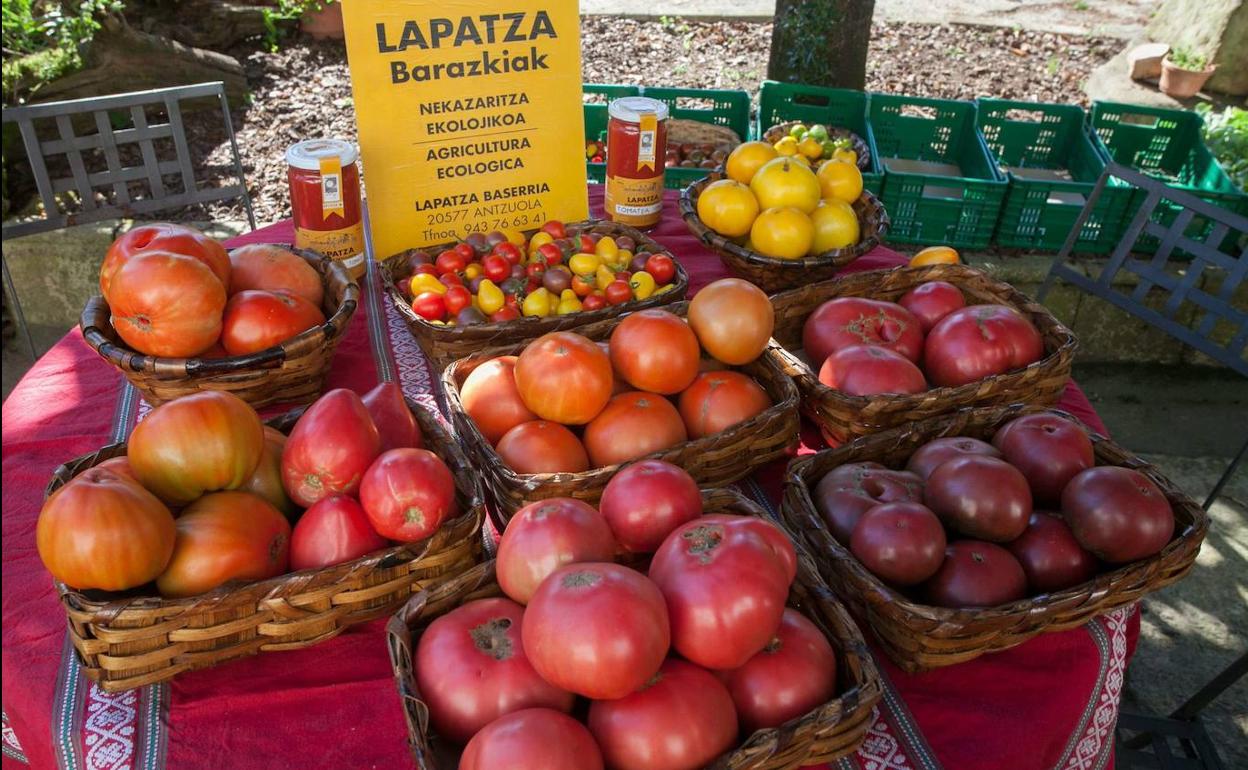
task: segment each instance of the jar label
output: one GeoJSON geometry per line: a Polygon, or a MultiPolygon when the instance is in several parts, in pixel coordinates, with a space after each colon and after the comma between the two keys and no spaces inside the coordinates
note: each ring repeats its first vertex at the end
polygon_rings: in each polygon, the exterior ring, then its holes
{"type": "Polygon", "coordinates": [[[657,115],[653,113],[643,113],[640,118],[637,168],[642,169],[655,170],[656,162],[657,115]]]}
{"type": "Polygon", "coordinates": [[[331,215],[336,214],[341,217],[345,217],[345,206],[342,188],[342,177],[341,158],[337,155],[321,158],[319,162],[321,176],[322,214],[323,220],[328,220],[331,215]]]}
{"type": "Polygon", "coordinates": [[[633,226],[649,226],[658,222],[662,212],[664,176],[661,174],[654,177],[635,179],[611,176],[606,179],[604,210],[609,220],[633,226]]]}
{"type": "Polygon", "coordinates": [[[364,247],[363,240],[363,222],[358,223],[344,228],[332,230],[318,230],[296,227],[294,245],[298,248],[313,250],[332,259],[346,262],[350,268],[353,261],[362,263],[364,247]]]}

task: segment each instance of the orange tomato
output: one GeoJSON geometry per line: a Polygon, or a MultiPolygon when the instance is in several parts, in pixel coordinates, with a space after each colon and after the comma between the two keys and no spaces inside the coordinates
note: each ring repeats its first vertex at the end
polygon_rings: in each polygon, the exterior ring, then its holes
{"type": "Polygon", "coordinates": [[[228,289],[231,295],[247,290],[288,291],[307,300],[319,309],[323,296],[323,286],[320,274],[303,258],[286,248],[271,244],[251,244],[233,250],[228,254],[231,267],[228,289]]]}
{"type": "Polygon", "coordinates": [[[221,334],[223,312],[226,302],[226,288],[210,268],[196,258],[157,251],[146,251],[128,258],[111,277],[109,300],[113,327],[125,343],[141,353],[164,357],[188,357],[198,355],[212,346],[221,334]]]}
{"type": "Polygon", "coordinates": [[[774,327],[774,310],[767,295],[755,285],[740,279],[729,278],[716,281],[702,288],[690,303],[688,313],[689,323],[704,349],[716,359],[729,365],[743,365],[757,358],[766,348],[774,327]]]}
{"type": "Polygon", "coordinates": [[[696,335],[686,322],[678,316],[665,310],[651,309],[633,313],[625,317],[616,327],[611,335],[609,347],[611,361],[617,374],[636,389],[663,394],[674,394],[686,389],[697,375],[700,349],[696,335]]]}
{"type": "Polygon", "coordinates": [[[679,411],[691,438],[698,438],[718,433],[732,426],[745,421],[761,413],[771,406],[770,398],[759,384],[746,375],[731,371],[719,371],[700,374],[692,385],[679,396],[679,411]]]}
{"type": "Polygon", "coordinates": [[[578,473],[589,469],[589,462],[585,449],[576,435],[562,425],[550,421],[537,420],[516,425],[500,439],[496,449],[503,461],[516,472],[524,474],[543,473],[578,473]]]}
{"type": "Polygon", "coordinates": [[[915,267],[939,264],[957,264],[961,261],[958,252],[950,246],[933,246],[922,249],[909,260],[909,266],[915,267]]]}
{"type": "Polygon", "coordinates": [[[688,437],[684,424],[677,410],[666,398],[655,394],[634,391],[615,396],[608,405],[585,429],[584,440],[592,465],[602,467],[630,461],[687,441],[688,437]]]}
{"type": "Polygon", "coordinates": [[[573,332],[552,332],[530,343],[519,356],[515,366],[515,379],[518,391],[526,407],[542,419],[570,425],[589,423],[606,405],[612,391],[613,375],[611,361],[607,354],[592,341],[573,332]]]}

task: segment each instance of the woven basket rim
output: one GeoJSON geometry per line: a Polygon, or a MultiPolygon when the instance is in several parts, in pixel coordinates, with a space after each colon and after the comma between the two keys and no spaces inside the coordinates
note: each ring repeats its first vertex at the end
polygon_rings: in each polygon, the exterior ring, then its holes
{"type": "MultiPolygon", "coordinates": [[[[856,164],[863,173],[871,173],[871,159],[870,148],[864,137],[847,128],[823,123],[828,130],[830,136],[848,136],[858,156],[856,164]]],[[[767,136],[780,129],[787,135],[794,125],[805,124],[805,121],[791,120],[775,124],[761,133],[760,140],[765,141],[770,141],[767,136]]]]}

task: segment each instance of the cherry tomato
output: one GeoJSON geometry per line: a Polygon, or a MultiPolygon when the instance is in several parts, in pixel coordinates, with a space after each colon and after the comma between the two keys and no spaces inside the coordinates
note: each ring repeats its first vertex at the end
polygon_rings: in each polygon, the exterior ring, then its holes
{"type": "Polygon", "coordinates": [[[601,294],[594,293],[584,297],[582,304],[583,310],[589,311],[601,309],[607,306],[607,299],[601,294]]]}
{"type": "Polygon", "coordinates": [[[448,287],[455,286],[463,286],[463,279],[456,273],[446,273],[438,277],[439,281],[448,287]]]}
{"type": "Polygon", "coordinates": [[[587,298],[594,290],[594,285],[580,276],[573,276],[571,283],[571,287],[578,297],[587,298]]]}
{"type": "Polygon", "coordinates": [[[521,263],[523,255],[520,249],[516,245],[505,241],[496,245],[495,246],[492,253],[502,257],[511,265],[517,265],[521,263]]]}
{"type": "Polygon", "coordinates": [[[564,225],[561,221],[555,220],[550,220],[541,227],[541,231],[549,234],[555,239],[566,238],[566,230],[564,225]]]}
{"type": "Polygon", "coordinates": [[[512,301],[514,298],[514,294],[508,297],[508,303],[503,307],[489,316],[489,320],[496,323],[515,320],[520,317],[520,312],[512,301]]]}
{"type": "Polygon", "coordinates": [[[529,264],[526,269],[527,277],[540,279],[546,270],[546,266],[545,262],[534,261],[529,264]]]}
{"type": "Polygon", "coordinates": [[[461,253],[454,249],[442,251],[435,260],[435,266],[439,275],[449,273],[457,273],[465,269],[468,264],[472,259],[471,257],[466,257],[461,253]]]}
{"type": "Polygon", "coordinates": [[[672,258],[665,254],[654,254],[645,262],[645,271],[651,274],[654,278],[656,283],[660,285],[665,285],[671,282],[675,275],[675,264],[672,258]]]}
{"type": "Polygon", "coordinates": [[[478,256],[477,251],[472,244],[465,242],[461,242],[454,247],[454,251],[458,253],[462,258],[465,265],[469,262],[474,261],[478,256]]]}
{"type": "Polygon", "coordinates": [[[564,253],[562,249],[553,243],[548,243],[541,246],[537,249],[537,254],[545,259],[546,263],[551,266],[561,264],[564,259],[564,253]]]}
{"type": "Polygon", "coordinates": [[[485,276],[496,283],[500,283],[511,275],[511,264],[505,257],[496,254],[492,254],[483,258],[482,265],[485,276]]]}
{"type": "Polygon", "coordinates": [[[632,290],[627,280],[617,279],[608,284],[605,290],[605,300],[611,305],[620,305],[632,299],[632,290]]]}
{"type": "Polygon", "coordinates": [[[446,317],[447,309],[443,296],[434,292],[423,292],[414,299],[411,306],[416,314],[428,320],[442,320],[446,317]]]}
{"type": "Polygon", "coordinates": [[[586,253],[594,253],[596,242],[594,238],[587,234],[581,234],[579,237],[579,251],[586,253]]]}
{"type": "Polygon", "coordinates": [[[440,273],[438,270],[433,264],[425,263],[416,266],[413,271],[413,276],[420,274],[428,274],[436,276],[440,273]]]}
{"type": "Polygon", "coordinates": [[[461,286],[451,286],[443,296],[443,300],[448,314],[452,316],[456,315],[465,308],[471,305],[472,295],[467,289],[461,286]]]}

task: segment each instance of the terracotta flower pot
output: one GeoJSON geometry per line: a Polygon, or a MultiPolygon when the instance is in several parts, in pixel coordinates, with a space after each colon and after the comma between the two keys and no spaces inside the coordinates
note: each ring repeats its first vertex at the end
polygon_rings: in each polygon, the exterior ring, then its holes
{"type": "Polygon", "coordinates": [[[1215,71],[1217,65],[1211,65],[1202,71],[1196,71],[1181,69],[1174,64],[1168,55],[1162,62],[1162,71],[1159,87],[1162,92],[1177,99],[1186,99],[1196,95],[1215,71]]]}
{"type": "Polygon", "coordinates": [[[331,39],[340,40],[344,38],[342,7],[339,2],[328,2],[320,10],[307,13],[301,18],[300,25],[302,31],[315,39],[331,39]]]}

